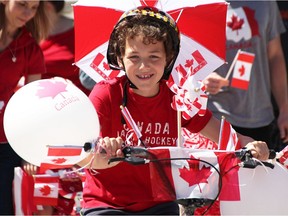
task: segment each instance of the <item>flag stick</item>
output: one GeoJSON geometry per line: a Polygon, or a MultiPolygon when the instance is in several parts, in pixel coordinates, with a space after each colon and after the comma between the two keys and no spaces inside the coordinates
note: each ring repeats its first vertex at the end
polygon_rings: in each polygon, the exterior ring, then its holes
{"type": "Polygon", "coordinates": [[[219,134],[218,147],[218,151],[221,147],[220,145],[222,142],[222,132],[225,118],[223,115],[221,118],[220,132],[219,134]]]}
{"type": "Polygon", "coordinates": [[[181,111],[177,111],[177,128],[178,132],[177,130],[178,136],[177,147],[181,147],[181,111]]]}
{"type": "Polygon", "coordinates": [[[225,79],[228,79],[232,71],[232,70],[234,67],[236,63],[238,56],[241,51],[239,48],[238,50],[231,65],[227,74],[226,75],[225,79]]]}

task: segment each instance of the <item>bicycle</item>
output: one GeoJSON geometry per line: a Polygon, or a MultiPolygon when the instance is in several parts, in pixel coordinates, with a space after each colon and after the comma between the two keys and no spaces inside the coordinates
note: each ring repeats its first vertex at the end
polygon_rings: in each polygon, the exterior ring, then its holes
{"type": "MultiPolygon", "coordinates": [[[[159,191],[165,189],[170,192],[165,194],[167,200],[171,199],[175,194],[175,200],[189,210],[185,214],[192,214],[196,210],[202,209],[201,214],[207,214],[215,202],[219,201],[221,215],[242,214],[288,214],[288,208],[286,208],[285,200],[280,197],[288,193],[288,188],[283,187],[281,193],[270,186],[272,180],[280,187],[284,185],[288,182],[288,172],[286,168],[275,159],[276,153],[272,150],[268,161],[259,161],[253,158],[250,151],[244,148],[233,152],[210,150],[199,150],[176,147],[165,147],[147,148],[127,146],[123,148],[124,157],[118,158],[110,158],[109,163],[120,161],[126,162],[134,165],[149,164],[153,164],[151,167],[154,177],[160,177],[163,185],[152,186],[152,190],[159,191]],[[176,184],[173,174],[181,172],[183,177],[187,166],[195,170],[190,173],[202,172],[204,179],[198,177],[199,183],[195,182],[194,186],[186,187],[176,184]],[[238,176],[238,181],[230,181],[236,176],[238,176]],[[233,190],[234,194],[229,194],[229,189],[233,190]],[[235,189],[239,188],[238,194],[235,189]],[[176,153],[179,157],[174,157],[176,153]],[[186,191],[188,187],[191,191],[186,191]],[[162,188],[157,190],[155,187],[162,188]],[[275,199],[276,196],[281,199],[275,199]],[[215,157],[211,157],[214,153],[215,157]],[[157,170],[158,174],[154,174],[157,170]],[[206,175],[211,172],[209,176],[206,175]]],[[[159,198],[156,194],[155,199],[159,198]]]]}

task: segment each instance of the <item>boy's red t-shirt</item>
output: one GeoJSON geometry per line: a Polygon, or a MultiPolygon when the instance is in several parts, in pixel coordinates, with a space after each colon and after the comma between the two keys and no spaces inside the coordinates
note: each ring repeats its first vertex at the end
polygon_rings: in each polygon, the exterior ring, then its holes
{"type": "MultiPolygon", "coordinates": [[[[109,207],[116,208],[128,211],[140,211],[152,207],[162,202],[166,202],[169,200],[161,201],[154,201],[153,192],[151,186],[151,182],[153,178],[150,173],[149,164],[135,166],[124,162],[108,169],[97,170],[98,174],[92,173],[86,169],[86,180],[83,192],[84,201],[83,208],[109,207]]],[[[168,146],[176,146],[177,142],[177,112],[171,108],[171,103],[174,93],[172,93],[164,81],[160,81],[160,93],[152,98],[143,97],[132,92],[131,88],[127,88],[127,107],[132,117],[141,130],[143,140],[149,147],[168,146]]],[[[115,137],[120,136],[125,140],[128,129],[122,125],[120,108],[123,98],[123,89],[127,80],[126,76],[109,81],[104,81],[96,85],[89,96],[97,111],[101,127],[101,136],[115,137]]],[[[182,126],[187,128],[193,132],[198,132],[202,130],[210,119],[212,115],[208,110],[205,115],[201,117],[197,115],[190,120],[182,120],[182,126]]]]}

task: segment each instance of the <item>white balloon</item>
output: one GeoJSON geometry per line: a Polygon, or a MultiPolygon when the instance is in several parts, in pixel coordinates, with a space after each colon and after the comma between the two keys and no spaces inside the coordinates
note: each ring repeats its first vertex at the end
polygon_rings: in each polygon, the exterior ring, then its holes
{"type": "MultiPolygon", "coordinates": [[[[53,79],[44,79],[32,82],[24,86],[17,91],[8,102],[4,115],[4,128],[8,141],[17,154],[25,160],[35,165],[39,166],[43,160],[47,155],[49,145],[60,145],[83,146],[85,142],[91,142],[99,137],[99,120],[95,108],[87,96],[71,82],[60,78],[53,79]]],[[[83,149],[81,155],[76,159],[75,163],[81,161],[86,155],[83,149]]]]}
{"type": "Polygon", "coordinates": [[[276,161],[274,169],[259,166],[254,169],[240,168],[238,173],[239,179],[240,197],[241,201],[221,201],[220,204],[221,215],[288,215],[287,199],[288,189],[287,185],[288,181],[288,170],[283,166],[276,161]]]}

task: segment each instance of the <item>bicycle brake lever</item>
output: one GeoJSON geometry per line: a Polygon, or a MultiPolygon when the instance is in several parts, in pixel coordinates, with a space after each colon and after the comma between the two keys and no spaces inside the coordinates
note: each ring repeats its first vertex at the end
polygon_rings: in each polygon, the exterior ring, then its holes
{"type": "Polygon", "coordinates": [[[109,164],[112,162],[117,162],[122,161],[127,162],[131,164],[136,165],[145,164],[151,162],[147,159],[143,157],[147,157],[147,152],[145,148],[137,147],[125,146],[122,150],[124,157],[109,158],[108,163],[109,164]]]}
{"type": "MultiPolygon", "coordinates": [[[[247,150],[245,147],[243,148],[242,149],[235,152],[236,156],[242,161],[242,160],[246,160],[248,156],[250,158],[252,158],[253,157],[250,151],[251,150],[247,150]]],[[[268,159],[274,159],[276,157],[276,153],[275,150],[271,149],[269,151],[269,155],[268,159]]]]}
{"type": "Polygon", "coordinates": [[[239,149],[241,150],[235,151],[235,153],[236,157],[240,159],[241,161],[245,161],[249,159],[247,158],[252,158],[252,156],[251,152],[244,147],[245,148],[239,149]]]}
{"type": "Polygon", "coordinates": [[[108,161],[108,165],[109,164],[114,162],[125,161],[126,158],[122,157],[112,157],[114,158],[110,158],[108,161]]]}
{"type": "Polygon", "coordinates": [[[108,164],[115,162],[123,161],[129,163],[133,165],[139,165],[149,163],[150,161],[144,158],[137,157],[133,157],[133,156],[131,157],[117,157],[111,158],[108,160],[108,164]]]}
{"type": "MultiPolygon", "coordinates": [[[[275,167],[274,164],[268,163],[270,162],[264,162],[266,161],[259,162],[255,160],[253,160],[253,157],[250,151],[245,148],[244,148],[239,151],[235,152],[236,156],[241,160],[240,166],[244,167],[245,168],[249,168],[253,169],[257,167],[259,165],[264,165],[272,169],[275,167]]],[[[275,154],[276,156],[275,151],[271,150],[270,151],[269,159],[273,159],[275,157],[274,154],[275,154]]]]}
{"type": "Polygon", "coordinates": [[[124,155],[124,157],[133,157],[131,156],[138,157],[147,157],[147,150],[145,148],[139,147],[135,147],[127,146],[123,148],[122,151],[124,155]]]}

